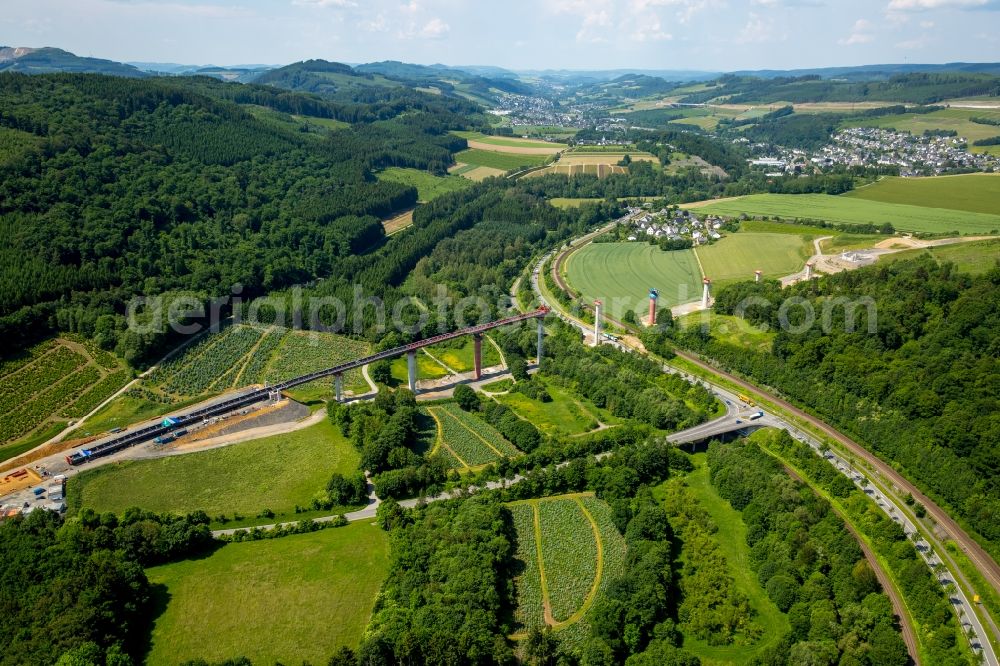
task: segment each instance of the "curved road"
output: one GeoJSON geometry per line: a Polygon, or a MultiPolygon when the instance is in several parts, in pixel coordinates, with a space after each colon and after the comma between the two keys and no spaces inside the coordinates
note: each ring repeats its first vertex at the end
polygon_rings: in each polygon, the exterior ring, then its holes
{"type": "MultiPolygon", "coordinates": [[[[993,588],[1000,590],[1000,568],[979,544],[960,528],[955,521],[900,474],[862,446],[825,423],[791,404],[731,374],[706,363],[701,357],[675,348],[677,355],[711,374],[736,384],[748,394],[768,401],[814,427],[833,439],[877,470],[878,475],[890,480],[902,492],[910,492],[916,500],[924,504],[929,515],[948,532],[993,588]]],[[[988,666],[1000,666],[995,652],[974,606],[957,585],[957,592],[951,595],[950,601],[964,628],[973,632],[968,638],[972,649],[988,666]]],[[[923,542],[928,553],[932,552],[917,532],[895,500],[881,494],[879,505],[894,521],[904,521],[904,531],[917,539],[916,548],[941,582],[943,573],[946,586],[957,579],[950,566],[936,557],[929,559],[921,548],[923,542]]],[[[556,251],[543,256],[531,273],[532,286],[541,303],[549,306],[554,314],[585,332],[592,330],[591,326],[565,313],[558,302],[550,302],[544,295],[538,282],[543,265],[556,251]]],[[[614,223],[580,238],[561,251],[552,263],[551,271],[556,284],[571,294],[559,272],[559,268],[566,257],[615,224],[614,223]]],[[[795,437],[820,452],[822,444],[775,415],[768,415],[795,437]]],[[[630,326],[605,315],[606,320],[625,330],[631,330],[630,326]]],[[[619,347],[625,348],[624,343],[617,343],[619,347]]],[[[717,391],[722,387],[712,386],[717,391]]],[[[862,483],[852,476],[856,483],[862,483]]]]}

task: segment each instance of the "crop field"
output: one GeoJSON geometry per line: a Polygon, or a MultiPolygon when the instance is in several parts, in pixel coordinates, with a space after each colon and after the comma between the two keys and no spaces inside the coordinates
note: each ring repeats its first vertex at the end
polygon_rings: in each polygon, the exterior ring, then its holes
{"type": "Polygon", "coordinates": [[[694,248],[706,275],[718,284],[729,281],[753,279],[755,270],[762,270],[765,277],[778,277],[790,274],[802,269],[806,260],[812,253],[812,244],[802,237],[790,234],[750,233],[742,232],[728,235],[713,244],[694,248]]]}
{"type": "Polygon", "coordinates": [[[923,255],[932,256],[938,263],[953,262],[959,271],[974,274],[983,274],[995,267],[1000,261],[1000,239],[992,239],[921,249],[906,250],[898,253],[885,255],[879,258],[879,263],[891,262],[908,259],[923,255]]]}
{"type": "Polygon", "coordinates": [[[520,393],[512,392],[497,397],[498,400],[512,409],[520,416],[534,425],[546,435],[574,435],[590,431],[598,425],[598,421],[615,422],[614,417],[597,408],[590,402],[579,398],[568,390],[546,382],[546,388],[552,398],[552,402],[543,402],[531,399],[520,393]]]}
{"type": "Polygon", "coordinates": [[[160,389],[162,393],[175,399],[190,396],[198,396],[213,392],[221,392],[232,387],[243,365],[248,362],[257,344],[263,336],[264,329],[243,325],[228,325],[217,333],[204,334],[196,343],[189,346],[181,353],[160,365],[149,377],[149,383],[160,389]]]}
{"type": "Polygon", "coordinates": [[[0,444],[14,444],[10,447],[0,447],[0,459],[6,459],[23,451],[15,442],[32,434],[57,431],[71,420],[85,416],[129,381],[132,374],[122,361],[88,341],[65,338],[57,338],[45,341],[27,350],[22,354],[0,363],[0,444]]]}
{"type": "MultiPolygon", "coordinates": [[[[427,351],[447,367],[460,373],[472,371],[474,367],[474,342],[472,336],[464,336],[458,340],[429,347],[427,351]]],[[[487,336],[483,338],[482,345],[482,368],[500,365],[501,359],[496,347],[490,341],[487,336]]]]}
{"type": "Polygon", "coordinates": [[[539,517],[543,537],[541,545],[542,566],[546,576],[552,615],[557,622],[565,621],[582,607],[594,584],[598,567],[598,547],[596,531],[576,501],[549,501],[538,503],[539,517]]]}
{"type": "Polygon", "coordinates": [[[157,602],[165,607],[154,620],[147,665],[164,666],[202,659],[215,663],[243,655],[257,664],[324,664],[339,646],[358,646],[388,567],[388,534],[365,521],[338,528],[282,538],[226,545],[207,557],[180,561],[146,570],[157,602]]]}
{"type": "MultiPolygon", "coordinates": [[[[270,382],[277,382],[341,364],[370,354],[371,349],[368,343],[337,334],[305,331],[289,331],[283,338],[267,364],[263,378],[270,382]]],[[[334,379],[330,377],[312,382],[296,388],[291,393],[298,398],[304,400],[330,397],[334,391],[334,379]]],[[[356,394],[367,392],[368,387],[359,368],[343,374],[343,390],[356,394]]]]}
{"type": "Polygon", "coordinates": [[[904,204],[934,208],[943,208],[978,213],[997,214],[1000,210],[1000,174],[970,174],[966,175],[920,178],[905,178],[887,177],[873,184],[856,189],[844,195],[853,198],[896,204],[904,204]]]}
{"type": "Polygon", "coordinates": [[[382,221],[383,229],[386,235],[391,235],[403,230],[412,225],[413,221],[413,209],[403,213],[382,221]]]}
{"type": "Polygon", "coordinates": [[[436,176],[424,170],[410,168],[390,167],[378,173],[377,179],[396,182],[415,187],[418,192],[418,201],[423,202],[428,202],[442,195],[464,189],[469,186],[469,182],[454,176],[436,176]]]}
{"type": "Polygon", "coordinates": [[[786,219],[809,219],[840,223],[872,223],[878,225],[889,222],[899,231],[935,233],[988,234],[1000,230],[1000,214],[989,214],[948,209],[869,201],[855,197],[835,196],[820,194],[790,195],[778,194],[758,194],[724,200],[696,206],[700,212],[729,216],[737,216],[744,213],[751,216],[775,216],[786,219]]]}
{"type": "Polygon", "coordinates": [[[636,242],[632,243],[596,243],[588,245],[572,255],[567,263],[566,270],[569,283],[589,301],[600,299],[609,313],[616,318],[622,317],[627,310],[635,310],[644,315],[648,308],[648,292],[650,288],[658,288],[660,306],[672,306],[700,299],[702,287],[702,276],[694,252],[690,250],[664,252],[655,246],[636,242]]]}
{"type": "Polygon", "coordinates": [[[500,169],[470,164],[458,164],[449,169],[449,173],[475,182],[479,182],[487,178],[501,176],[507,171],[500,169]]]}
{"type": "Polygon", "coordinates": [[[479,148],[499,152],[507,152],[527,154],[540,154],[544,155],[553,154],[568,148],[566,144],[514,137],[486,135],[478,132],[466,131],[455,131],[454,134],[468,140],[470,148],[479,148]]]}
{"type": "Polygon", "coordinates": [[[565,153],[559,157],[558,164],[563,165],[571,164],[598,165],[616,165],[627,153],[633,162],[646,161],[656,164],[660,163],[657,157],[649,153],[637,151],[631,152],[620,151],[612,152],[582,150],[565,153]]]}
{"type": "Polygon", "coordinates": [[[529,628],[547,623],[560,633],[561,640],[586,637],[587,613],[599,592],[624,573],[625,543],[614,526],[608,505],[589,494],[560,496],[516,502],[509,504],[517,537],[515,584],[517,604],[515,615],[517,627],[515,638],[522,638],[529,628]]]}
{"type": "Polygon", "coordinates": [[[254,516],[265,508],[293,520],[295,505],[305,507],[325,490],[326,483],[333,472],[349,473],[356,470],[360,459],[356,450],[330,422],[325,419],[320,423],[298,431],[197,452],[148,460],[108,464],[85,472],[69,480],[69,505],[119,513],[132,506],[160,512],[185,513],[201,509],[213,516],[238,514],[254,516]]]}
{"type": "Polygon", "coordinates": [[[862,119],[848,122],[844,126],[892,128],[899,131],[910,132],[916,135],[922,134],[926,130],[953,130],[969,141],[969,151],[974,152],[986,152],[1000,156],[1000,146],[978,147],[972,145],[973,141],[1000,135],[1000,127],[970,122],[972,117],[982,117],[1000,120],[1000,109],[969,109],[949,108],[926,114],[904,114],[862,119]]]}
{"type": "Polygon", "coordinates": [[[613,164],[587,164],[579,163],[577,164],[559,164],[548,166],[538,170],[527,173],[524,177],[536,177],[553,174],[572,176],[589,174],[602,178],[612,174],[624,174],[628,172],[627,168],[613,164]]]}
{"type": "Polygon", "coordinates": [[[469,468],[496,462],[502,458],[519,456],[521,452],[491,426],[477,417],[465,412],[453,403],[426,408],[428,412],[438,424],[438,440],[432,452],[442,449],[455,459],[459,466],[469,468]]]}
{"type": "Polygon", "coordinates": [[[502,170],[504,172],[523,167],[535,166],[543,164],[550,158],[546,155],[532,155],[496,152],[492,150],[468,149],[455,154],[456,163],[502,170]]]}

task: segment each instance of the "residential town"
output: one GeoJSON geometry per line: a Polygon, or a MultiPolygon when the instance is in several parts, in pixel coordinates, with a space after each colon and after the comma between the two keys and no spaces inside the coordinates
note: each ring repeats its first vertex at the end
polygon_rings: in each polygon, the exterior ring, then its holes
{"type": "Polygon", "coordinates": [[[713,215],[702,218],[689,211],[665,208],[655,212],[633,207],[628,209],[627,226],[623,233],[626,241],[645,241],[660,239],[677,242],[688,241],[693,245],[701,245],[721,239],[725,220],[713,215]]]}
{"type": "Polygon", "coordinates": [[[988,154],[968,152],[966,139],[954,136],[918,135],[886,129],[858,127],[846,129],[833,136],[831,143],[813,153],[796,149],[781,149],[776,156],[751,160],[752,165],[768,169],[769,176],[820,171],[838,166],[857,167],[898,167],[900,176],[923,176],[938,175],[959,170],[985,171],[1000,168],[1000,159],[988,154]]]}

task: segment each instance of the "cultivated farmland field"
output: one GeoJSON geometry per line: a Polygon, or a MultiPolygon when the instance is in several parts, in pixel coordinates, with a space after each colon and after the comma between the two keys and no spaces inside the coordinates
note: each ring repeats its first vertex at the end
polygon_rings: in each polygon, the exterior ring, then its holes
{"type": "Polygon", "coordinates": [[[1000,230],[1000,214],[989,214],[948,209],[869,201],[855,197],[835,196],[820,194],[790,195],[776,194],[758,194],[692,206],[700,212],[734,217],[744,213],[750,216],[774,216],[786,219],[822,220],[838,223],[872,223],[878,225],[889,222],[899,231],[934,233],[987,234],[1000,230]]]}
{"type": "Polygon", "coordinates": [[[518,541],[515,574],[517,638],[522,638],[531,627],[549,624],[559,634],[561,642],[574,644],[586,638],[589,625],[587,614],[598,595],[624,573],[625,542],[615,527],[608,505],[588,493],[577,495],[566,495],[515,502],[509,504],[518,541]]]}
{"type": "Polygon", "coordinates": [[[390,167],[377,174],[378,179],[410,185],[416,188],[418,192],[418,201],[423,202],[428,202],[442,195],[463,189],[469,186],[468,182],[454,176],[436,176],[424,170],[410,168],[390,167]]]}
{"type": "Polygon", "coordinates": [[[740,233],[728,235],[713,244],[699,247],[695,249],[706,275],[716,283],[753,279],[755,270],[762,270],[765,277],[780,277],[801,270],[806,260],[812,253],[812,244],[801,236],[777,233],[740,233]]]}
{"type": "Polygon", "coordinates": [[[147,663],[151,666],[171,665],[196,659],[218,662],[241,655],[259,664],[325,663],[332,653],[341,646],[357,647],[388,568],[388,539],[386,533],[365,521],[338,528],[268,540],[228,544],[206,558],[188,560],[148,569],[147,574],[160,601],[166,603],[165,610],[155,619],[147,663]]]}
{"type": "Polygon", "coordinates": [[[542,566],[546,576],[552,616],[558,622],[566,621],[581,607],[594,586],[598,565],[598,545],[594,528],[580,506],[573,500],[539,502],[538,506],[540,523],[543,537],[541,546],[542,566]]]}
{"type": "Polygon", "coordinates": [[[57,337],[38,344],[23,353],[0,363],[0,443],[13,445],[0,448],[0,460],[22,453],[25,448],[13,442],[32,433],[53,435],[67,425],[69,421],[86,415],[131,379],[131,373],[122,361],[88,341],[57,337]]]}
{"type": "Polygon", "coordinates": [[[565,144],[513,137],[485,135],[477,132],[465,131],[457,131],[452,133],[466,139],[470,148],[475,148],[498,152],[534,155],[551,155],[569,147],[565,144]]]}
{"type": "Polygon", "coordinates": [[[628,171],[626,167],[620,166],[613,164],[600,164],[569,163],[552,165],[525,174],[525,177],[536,177],[553,174],[570,176],[590,174],[602,178],[612,174],[624,174],[628,171]]]}
{"type": "Polygon", "coordinates": [[[599,298],[605,304],[606,312],[619,319],[627,310],[637,310],[644,315],[648,307],[648,290],[656,287],[659,291],[660,306],[674,306],[701,298],[702,276],[693,250],[664,252],[656,246],[635,242],[631,243],[592,243],[573,254],[567,262],[566,271],[569,283],[589,302],[599,298]]]}
{"type": "Polygon", "coordinates": [[[1000,214],[1000,174],[969,174],[967,175],[918,178],[905,178],[887,177],[873,184],[856,189],[844,195],[853,198],[890,203],[968,211],[977,213],[1000,214]]]}
{"type": "Polygon", "coordinates": [[[562,154],[557,162],[562,165],[568,164],[605,165],[614,165],[623,159],[627,153],[634,162],[644,161],[658,163],[658,158],[652,154],[638,151],[632,152],[619,151],[613,152],[579,150],[562,154]]]}
{"type": "Polygon", "coordinates": [[[439,447],[456,459],[458,466],[469,468],[496,462],[502,458],[519,456],[521,452],[491,426],[477,417],[465,412],[454,403],[426,408],[428,412],[438,424],[438,442],[432,452],[436,452],[439,447]]]}
{"type": "Polygon", "coordinates": [[[181,514],[203,509],[211,516],[239,514],[252,517],[266,508],[293,520],[295,504],[304,507],[325,491],[326,483],[333,472],[349,473],[356,470],[360,459],[356,450],[327,419],[317,424],[295,432],[244,442],[210,450],[154,459],[110,464],[84,472],[69,481],[69,506],[120,513],[133,506],[155,511],[181,514]]]}
{"type": "Polygon", "coordinates": [[[479,149],[469,149],[455,154],[455,161],[460,164],[472,165],[508,171],[523,167],[537,166],[543,164],[550,158],[546,155],[531,155],[511,153],[504,153],[479,149]]]}
{"type": "MultiPolygon", "coordinates": [[[[368,343],[337,334],[305,331],[288,331],[268,362],[263,378],[270,382],[277,382],[335,366],[371,353],[368,343]]],[[[299,399],[306,400],[331,397],[335,388],[333,377],[315,381],[296,388],[291,393],[299,399]]],[[[357,394],[366,392],[368,387],[359,368],[344,373],[343,384],[344,390],[357,394]]]]}

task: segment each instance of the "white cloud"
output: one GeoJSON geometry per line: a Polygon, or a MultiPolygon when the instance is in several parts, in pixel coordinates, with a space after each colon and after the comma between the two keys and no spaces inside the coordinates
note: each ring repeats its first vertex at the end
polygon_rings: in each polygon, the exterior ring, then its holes
{"type": "Polygon", "coordinates": [[[944,9],[998,9],[1000,5],[994,0],[890,0],[887,11],[920,11],[944,9]]]}
{"type": "Polygon", "coordinates": [[[774,33],[774,25],[773,20],[769,17],[763,17],[755,12],[751,12],[747,22],[736,37],[734,41],[739,44],[764,43],[782,40],[784,37],[776,37],[774,33]]]}
{"type": "Polygon", "coordinates": [[[870,43],[874,41],[874,35],[872,34],[873,26],[871,22],[865,19],[858,19],[852,28],[851,34],[846,38],[839,40],[840,44],[849,46],[861,44],[870,43]]]}
{"type": "Polygon", "coordinates": [[[426,39],[443,39],[450,31],[450,26],[441,19],[436,17],[429,20],[422,28],[419,33],[419,36],[426,39]]]}
{"type": "Polygon", "coordinates": [[[343,8],[356,7],[357,3],[352,0],[292,0],[293,5],[309,7],[313,7],[328,8],[332,7],[337,8],[343,8]]]}

